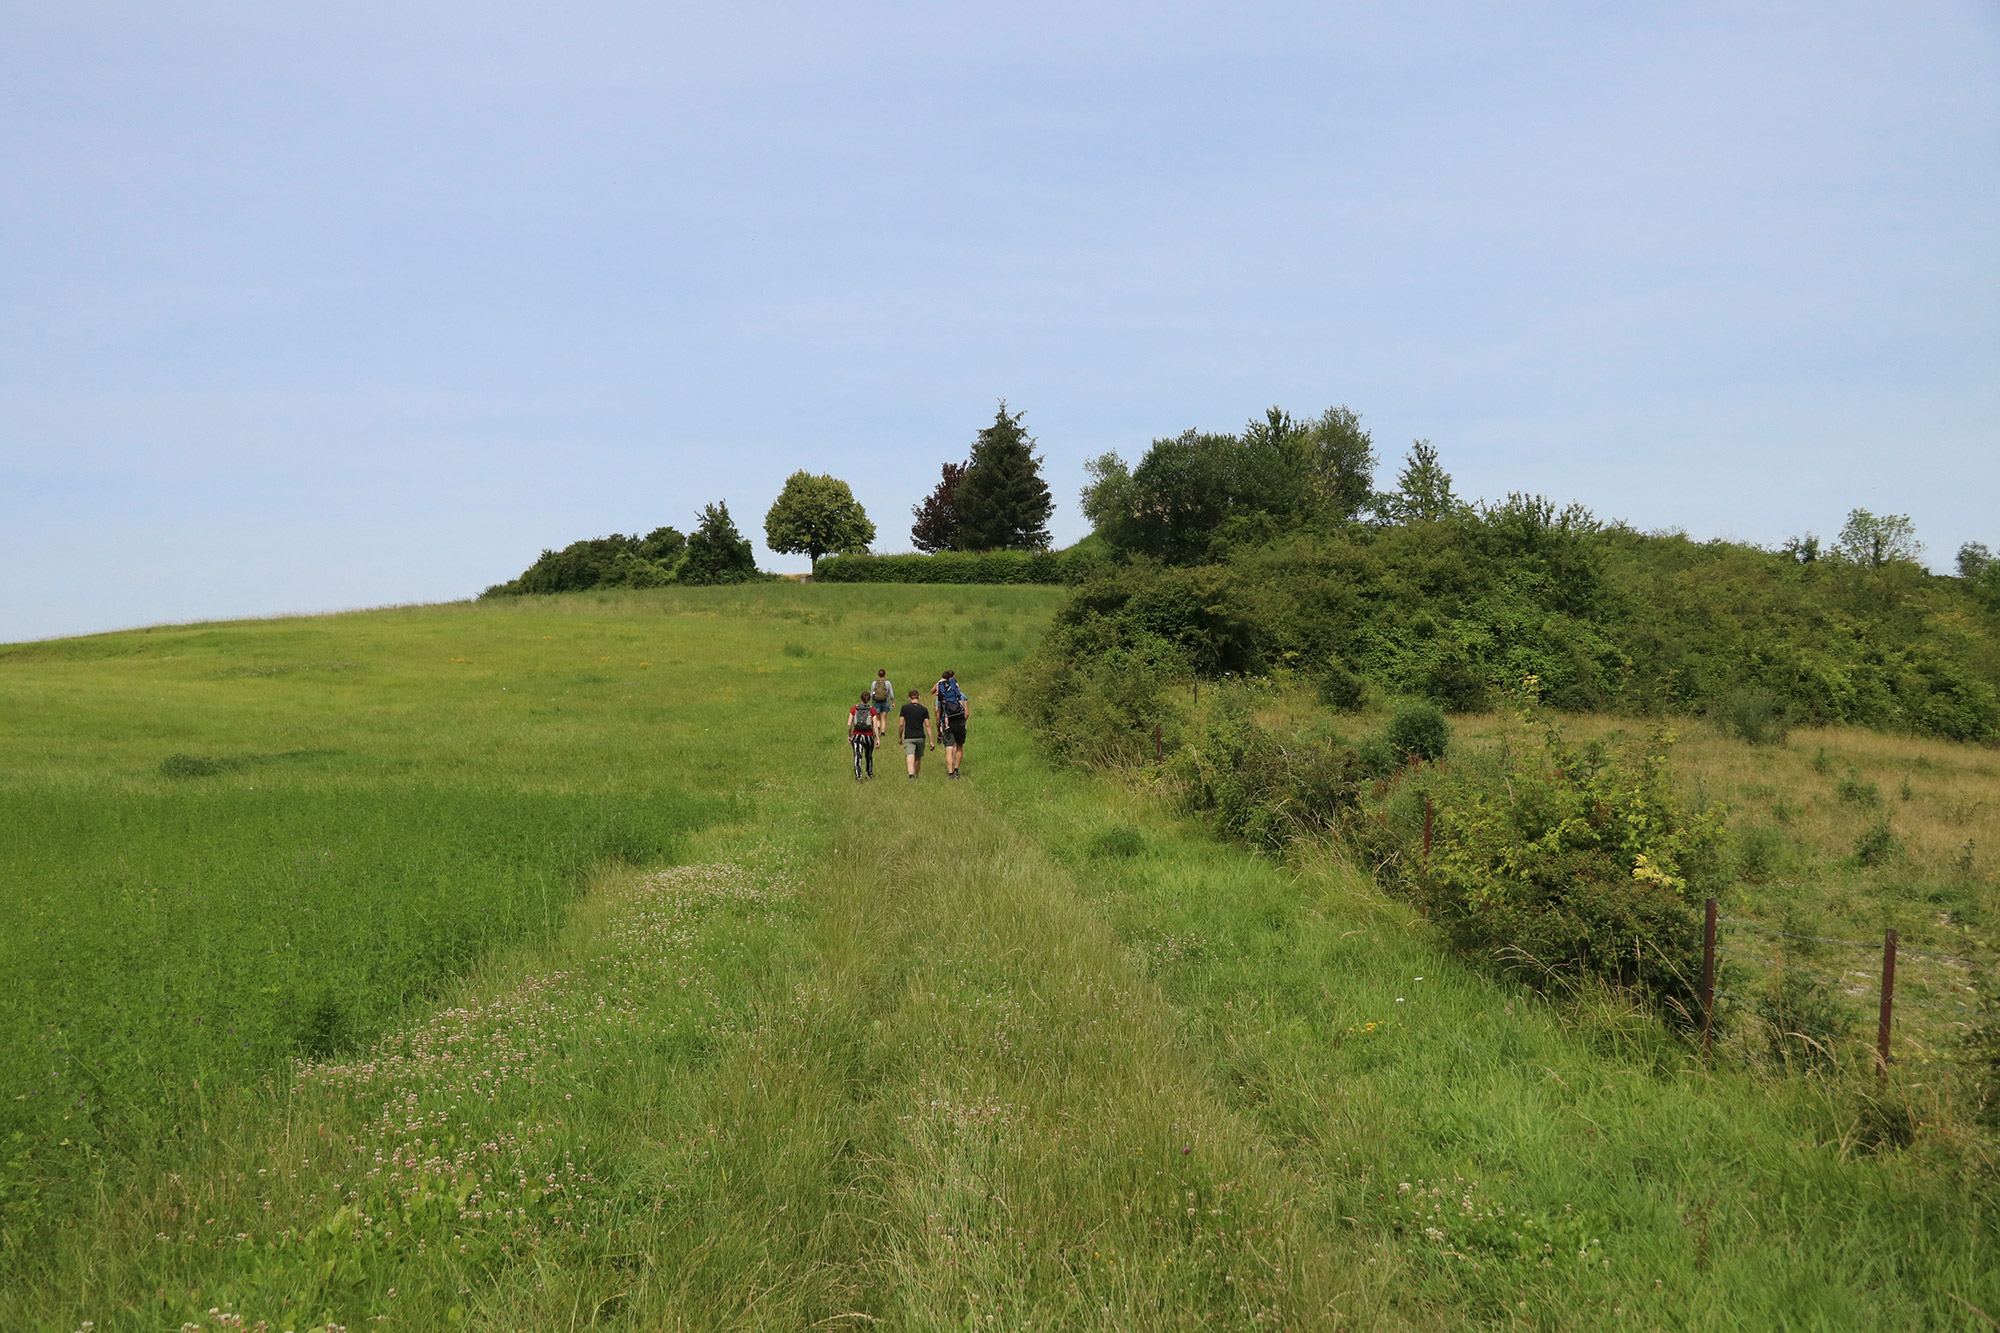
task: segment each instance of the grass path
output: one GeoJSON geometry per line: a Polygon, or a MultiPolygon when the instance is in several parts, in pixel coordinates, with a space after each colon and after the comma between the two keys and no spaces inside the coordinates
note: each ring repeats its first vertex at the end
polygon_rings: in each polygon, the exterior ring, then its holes
{"type": "Polygon", "coordinates": [[[1131,793],[1038,771],[1011,728],[988,721],[971,782],[801,781],[767,790],[759,820],[703,836],[704,869],[609,875],[554,950],[498,961],[435,1021],[339,1067],[321,1068],[217,1138],[198,1187],[174,1184],[110,1218],[92,1258],[49,1293],[14,1292],[0,1312],[6,1327],[324,1327],[638,1328],[1170,1328],[1174,1327],[1921,1328],[1977,1326],[1948,1294],[1991,1302],[1977,1202],[1895,1155],[1876,1159],[1841,1141],[1840,1107],[1698,1076],[1645,1023],[1606,1016],[1586,1031],[1439,958],[1401,916],[1334,872],[1304,878],[1177,830],[1131,793]]]}

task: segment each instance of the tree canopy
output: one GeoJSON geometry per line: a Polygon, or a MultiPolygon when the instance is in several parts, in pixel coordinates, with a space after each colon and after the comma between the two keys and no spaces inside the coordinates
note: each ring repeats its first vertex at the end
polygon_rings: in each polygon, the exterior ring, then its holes
{"type": "Polygon", "coordinates": [[[1866,509],[1851,510],[1834,545],[1835,553],[1858,564],[1878,569],[1894,561],[1916,562],[1926,547],[1917,539],[1914,524],[1908,515],[1876,515],[1866,509]]]}
{"type": "Polygon", "coordinates": [[[1433,522],[1444,519],[1464,507],[1454,492],[1451,476],[1440,464],[1437,449],[1427,440],[1416,440],[1413,444],[1399,473],[1397,489],[1376,499],[1375,508],[1379,517],[1390,523],[1433,522]]]}
{"type": "Polygon", "coordinates": [[[914,522],[911,531],[912,541],[918,550],[928,553],[959,550],[960,526],[957,504],[957,490],[967,471],[967,464],[947,462],[942,465],[941,480],[921,504],[912,507],[914,522]]]}
{"type": "Polygon", "coordinates": [[[722,584],[754,581],[762,576],[756,566],[752,544],[742,537],[729,513],[725,500],[704,506],[698,528],[687,540],[685,556],[680,566],[679,581],[688,584],[722,584]]]}
{"type": "Polygon", "coordinates": [[[1002,549],[1047,549],[1050,539],[1048,524],[1055,504],[1040,471],[1040,459],[1033,454],[1034,439],[1021,428],[1022,412],[1009,413],[1003,399],[992,424],[978,431],[966,471],[955,490],[959,549],[974,551],[1002,549]]]}
{"type": "Polygon", "coordinates": [[[772,551],[787,554],[806,553],[814,566],[826,552],[845,553],[865,550],[876,536],[875,526],[855,499],[848,483],[828,475],[812,474],[800,469],[791,475],[765,517],[767,544],[772,551]]]}
{"type": "Polygon", "coordinates": [[[544,549],[534,563],[517,578],[488,589],[484,595],[553,594],[602,587],[654,587],[671,582],[686,542],[681,533],[672,527],[662,525],[642,538],[620,534],[574,542],[559,551],[544,549]]]}
{"type": "Polygon", "coordinates": [[[1113,452],[1085,464],[1092,481],[1082,494],[1083,511],[1112,549],[1184,565],[1215,558],[1231,546],[1266,541],[1284,531],[1309,523],[1337,526],[1355,521],[1371,501],[1375,456],[1370,438],[1353,411],[1339,406],[1303,422],[1275,406],[1235,435],[1191,430],[1154,441],[1136,467],[1130,468],[1113,452]]]}

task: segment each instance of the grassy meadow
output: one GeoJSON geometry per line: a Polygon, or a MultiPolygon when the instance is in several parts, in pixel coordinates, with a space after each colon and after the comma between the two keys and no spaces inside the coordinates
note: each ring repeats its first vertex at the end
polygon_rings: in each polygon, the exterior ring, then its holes
{"type": "MultiPolygon", "coordinates": [[[[1025,732],[1035,708],[989,706],[1062,594],[1050,589],[776,585],[586,595],[145,631],[0,649],[4,1001],[0,1001],[0,1327],[11,1329],[645,1328],[1982,1328],[2000,1304],[1992,1166],[1919,1115],[1907,1147],[1869,1131],[1922,1087],[1729,1059],[1704,1070],[1686,1045],[1612,999],[1550,1002],[1466,968],[1403,909],[1327,853],[1256,857],[1176,821],[1144,782],[1047,771],[1025,732]],[[965,782],[905,782],[892,752],[873,785],[850,781],[839,719],[878,664],[905,689],[956,666],[976,702],[965,782]]],[[[1913,944],[1944,945],[1991,919],[1992,752],[1839,730],[1758,749],[1691,732],[1678,762],[1731,810],[1744,919],[1854,940],[1895,923],[1913,944]],[[1877,866],[1852,865],[1852,842],[1886,816],[1898,850],[1877,866]]]]}

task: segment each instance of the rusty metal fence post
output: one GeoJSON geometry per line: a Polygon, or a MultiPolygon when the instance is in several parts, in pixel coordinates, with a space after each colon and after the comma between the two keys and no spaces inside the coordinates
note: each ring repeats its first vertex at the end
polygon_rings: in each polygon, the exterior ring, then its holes
{"type": "Polygon", "coordinates": [[[1424,807],[1423,846],[1424,861],[1427,867],[1431,855],[1433,826],[1433,809],[1431,798],[1426,793],[1424,807]]]}
{"type": "Polygon", "coordinates": [[[1163,762],[1162,732],[1162,724],[1156,721],[1155,731],[1156,764],[1163,762]]]}
{"type": "Polygon", "coordinates": [[[1890,1061],[1890,1042],[1893,1014],[1894,983],[1898,938],[1895,928],[1885,928],[1884,940],[1877,1045],[1878,1063],[1877,1072],[1878,1080],[1885,1079],[1890,1061]]]}
{"type": "Polygon", "coordinates": [[[1702,1013],[1703,1023],[1703,1041],[1705,1058],[1712,1053],[1715,981],[1715,961],[1718,906],[1715,898],[1708,898],[1706,902],[1703,953],[1702,1013]]]}

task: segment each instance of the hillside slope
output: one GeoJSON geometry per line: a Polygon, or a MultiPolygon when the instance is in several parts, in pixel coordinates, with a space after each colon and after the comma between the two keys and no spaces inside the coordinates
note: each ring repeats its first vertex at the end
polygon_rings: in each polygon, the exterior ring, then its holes
{"type": "MultiPolygon", "coordinates": [[[[1420,924],[1338,864],[1283,863],[1208,840],[1117,783],[1044,769],[1018,723],[980,706],[964,782],[849,779],[837,718],[879,658],[903,688],[951,664],[986,705],[997,668],[1026,648],[1055,598],[1039,590],[776,587],[677,591],[163,632],[153,655],[107,639],[6,657],[0,687],[18,717],[8,793],[32,824],[57,795],[90,809],[9,865],[7,911],[36,907],[65,952],[12,1002],[39,1003],[63,968],[111,988],[138,983],[102,960],[98,920],[141,928],[204,920],[199,894],[170,922],[151,904],[167,873],[226,878],[333,918],[306,973],[382,979],[368,941],[383,899],[442,882],[444,902],[489,883],[561,887],[550,909],[457,953],[403,959],[398,1009],[300,1042],[214,1082],[180,1066],[102,1089],[154,1118],[109,1119],[71,1177],[37,1143],[11,1181],[0,1323],[10,1328],[354,1327],[386,1315],[392,1327],[1446,1327],[1981,1327],[1957,1300],[2000,1309],[1991,1191],[1930,1151],[1862,1147],[1853,1103],[1823,1083],[1702,1069],[1650,1019],[1609,1006],[1556,1006],[1468,971],[1438,950],[1420,924]],[[449,815],[510,793],[558,824],[606,808],[580,869],[449,815]],[[259,811],[273,783],[322,821],[310,830],[268,820],[241,863],[206,829],[259,811]],[[487,867],[467,877],[423,850],[446,835],[487,867]],[[175,752],[217,762],[185,778],[159,772],[175,752]],[[354,858],[348,840],[407,848],[407,857],[354,858]],[[305,852],[337,851],[325,874],[299,870],[305,852]]],[[[297,983],[215,925],[203,972],[275,1007],[297,983]]],[[[19,1087],[51,1052],[16,1008],[2,1066],[19,1087]]],[[[10,965],[30,969],[50,938],[9,930],[10,965]]]]}

